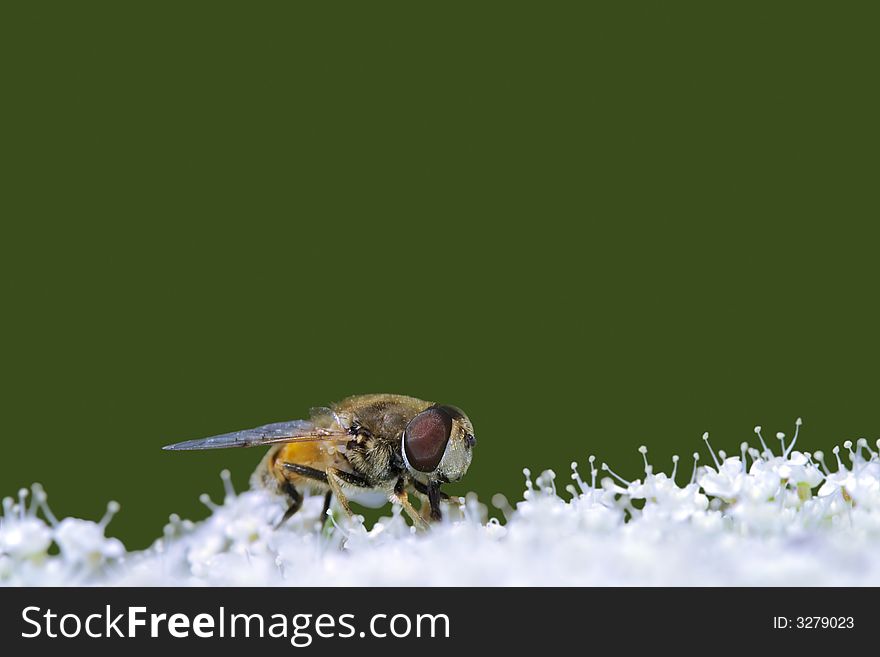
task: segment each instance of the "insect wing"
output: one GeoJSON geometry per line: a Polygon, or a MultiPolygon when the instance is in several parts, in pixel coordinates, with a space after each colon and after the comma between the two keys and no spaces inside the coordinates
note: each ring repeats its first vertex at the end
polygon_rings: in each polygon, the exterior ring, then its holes
{"type": "Polygon", "coordinates": [[[326,423],[309,420],[295,420],[264,425],[260,427],[199,439],[186,441],[162,447],[166,450],[177,451],[254,447],[281,443],[348,440],[350,436],[346,430],[338,426],[320,426],[326,423]]]}

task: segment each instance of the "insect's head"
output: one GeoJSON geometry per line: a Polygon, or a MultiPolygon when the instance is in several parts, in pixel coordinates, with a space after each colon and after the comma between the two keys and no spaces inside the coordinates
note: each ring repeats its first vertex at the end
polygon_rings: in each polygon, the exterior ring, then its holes
{"type": "Polygon", "coordinates": [[[412,475],[420,481],[450,482],[460,480],[466,472],[472,460],[472,449],[476,443],[472,424],[464,412],[454,406],[442,405],[434,405],[415,416],[407,425],[402,438],[402,454],[407,467],[412,475]]]}

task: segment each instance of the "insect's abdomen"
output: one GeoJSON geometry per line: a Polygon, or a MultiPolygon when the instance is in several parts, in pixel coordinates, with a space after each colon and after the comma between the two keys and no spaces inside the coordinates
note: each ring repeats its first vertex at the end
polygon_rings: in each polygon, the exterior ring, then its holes
{"type": "Polygon", "coordinates": [[[327,486],[319,481],[296,474],[286,469],[284,463],[297,464],[325,472],[330,466],[345,471],[351,471],[351,467],[344,455],[345,446],[336,443],[316,441],[281,444],[271,448],[259,465],[253,476],[254,483],[278,492],[282,492],[285,484],[290,481],[299,491],[327,491],[327,486]]]}

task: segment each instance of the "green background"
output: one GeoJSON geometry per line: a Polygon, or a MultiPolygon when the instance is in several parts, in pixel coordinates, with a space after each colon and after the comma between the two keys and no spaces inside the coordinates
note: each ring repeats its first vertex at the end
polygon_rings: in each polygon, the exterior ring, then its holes
{"type": "Polygon", "coordinates": [[[157,3],[134,8],[127,3],[42,3],[0,10],[2,69],[2,442],[0,495],[40,480],[56,513],[98,518],[111,497],[124,505],[110,532],[137,548],[158,536],[169,512],[201,518],[200,491],[220,496],[219,470],[228,466],[241,488],[262,452],[164,453],[163,444],[305,415],[308,409],[358,392],[398,392],[457,405],[469,412],[479,440],[471,472],[453,491],[520,496],[523,466],[568,474],[568,463],[594,453],[625,475],[641,474],[638,445],[647,444],[658,468],[703,446],[699,436],[710,429],[715,447],[734,451],[759,422],[772,434],[804,416],[803,447],[827,449],[846,438],[877,437],[877,327],[878,110],[876,17],[854,7],[803,3],[619,3],[599,11],[573,3],[442,3],[335,3],[311,10],[282,3],[157,3]]]}

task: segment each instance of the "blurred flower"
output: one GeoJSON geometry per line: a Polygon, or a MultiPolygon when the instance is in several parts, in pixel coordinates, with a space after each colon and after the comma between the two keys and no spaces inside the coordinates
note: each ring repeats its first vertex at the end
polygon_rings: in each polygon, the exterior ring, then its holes
{"type": "Polygon", "coordinates": [[[23,488],[19,493],[18,504],[11,497],[3,500],[3,515],[0,519],[0,584],[27,585],[70,585],[95,582],[105,576],[104,568],[125,558],[125,549],[119,539],[105,537],[106,527],[120,507],[116,502],[109,503],[106,514],[98,523],[74,518],[66,518],[59,522],[49,508],[45,492],[39,484],[33,484],[30,507],[26,504],[28,491],[23,488]],[[57,557],[48,556],[53,543],[58,549],[57,557]],[[44,517],[37,516],[41,510],[44,517]]]}
{"type": "Polygon", "coordinates": [[[0,555],[6,556],[10,563],[14,560],[22,561],[27,560],[40,560],[46,556],[52,541],[52,530],[42,520],[36,517],[37,506],[33,502],[29,510],[26,504],[28,492],[25,488],[19,492],[19,501],[17,505],[12,498],[4,498],[3,503],[3,515],[0,519],[0,555]]]}

